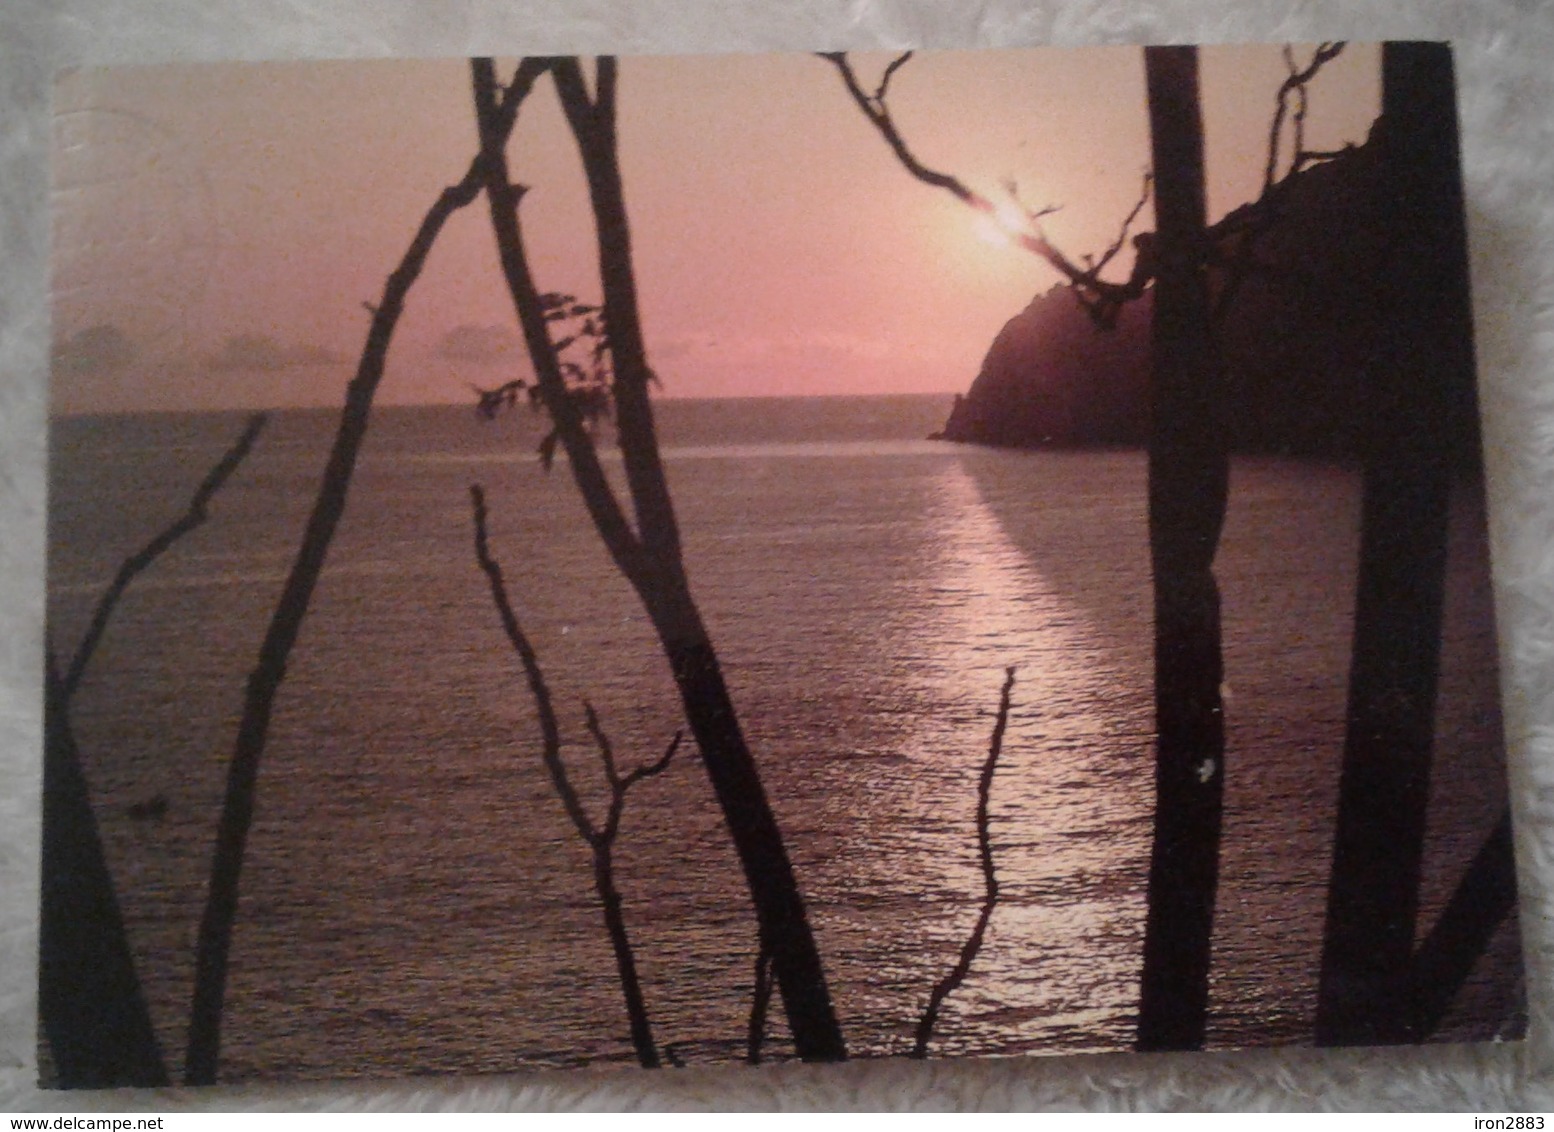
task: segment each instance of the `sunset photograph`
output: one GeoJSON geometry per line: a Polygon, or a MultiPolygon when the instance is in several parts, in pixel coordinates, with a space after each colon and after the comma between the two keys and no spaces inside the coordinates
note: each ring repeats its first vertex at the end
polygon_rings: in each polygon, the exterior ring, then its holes
{"type": "Polygon", "coordinates": [[[38,1063],[43,1086],[69,1088],[809,1062],[1520,1040],[1528,1022],[1511,834],[1451,50],[1443,43],[1324,44],[196,64],[66,70],[53,90],[51,365],[38,1063]]]}

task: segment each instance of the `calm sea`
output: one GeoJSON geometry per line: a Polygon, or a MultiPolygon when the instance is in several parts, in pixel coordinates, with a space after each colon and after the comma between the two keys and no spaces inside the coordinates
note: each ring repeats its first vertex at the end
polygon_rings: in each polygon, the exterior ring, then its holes
{"type": "MultiPolygon", "coordinates": [[[[1134,1020],[1152,800],[1151,607],[1140,452],[998,452],[920,440],[944,419],[943,397],[662,402],[662,439],[692,576],[809,903],[837,1006],[855,1056],[904,1052],[930,988],[952,964],[981,902],[974,797],[1005,665],[1018,666],[1012,718],[991,800],[1001,897],[982,954],[939,1020],[936,1054],[991,1055],[1126,1048],[1134,1020]]],[[[559,702],[573,777],[601,814],[605,790],[581,716],[594,703],[625,762],[657,758],[679,725],[671,681],[640,608],[589,529],[564,461],[548,475],[534,456],[539,424],[525,412],[488,425],[463,408],[380,410],[335,545],[277,706],[243,883],[224,1033],[224,1077],[382,1075],[631,1061],[626,1019],[587,861],[540,764],[534,711],[473,556],[468,484],[486,485],[494,547],[559,702]]],[[[305,517],[333,427],[331,413],[280,412],[203,527],[169,553],[127,594],[75,704],[77,733],[155,1023],[175,1069],[183,1047],[195,939],[219,801],[244,683],[305,517]],[[162,795],[165,817],[136,820],[129,807],[162,795]]],[[[1309,1042],[1341,735],[1358,513],[1358,475],[1340,465],[1238,459],[1220,564],[1227,654],[1227,817],[1210,1036],[1216,1046],[1309,1042]]],[[[691,1063],[741,1055],[756,951],[752,916],[705,776],[691,751],[631,794],[617,851],[620,885],[658,1039],[691,1063]]],[[[118,562],[173,518],[242,424],[233,414],[69,418],[56,423],[52,465],[50,619],[54,646],[67,655],[118,562]]],[[[1502,806],[1505,794],[1482,504],[1465,489],[1454,512],[1447,638],[1423,923],[1428,924],[1502,806]]],[[[1509,1011],[1519,970],[1515,921],[1503,929],[1450,1019],[1446,1037],[1491,1036],[1509,1011]]],[[[771,1054],[786,1049],[780,1012],[773,1010],[771,1054]]]]}

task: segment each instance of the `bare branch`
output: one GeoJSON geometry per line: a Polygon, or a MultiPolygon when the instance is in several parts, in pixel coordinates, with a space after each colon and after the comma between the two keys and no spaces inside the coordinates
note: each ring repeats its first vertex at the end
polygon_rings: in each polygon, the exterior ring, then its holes
{"type": "Polygon", "coordinates": [[[1288,75],[1276,92],[1274,114],[1270,124],[1262,191],[1257,200],[1216,226],[1217,235],[1236,237],[1231,253],[1222,261],[1227,269],[1211,314],[1215,322],[1222,322],[1249,274],[1256,268],[1256,244],[1278,219],[1282,198],[1296,175],[1312,165],[1342,155],[1349,147],[1334,151],[1314,151],[1305,149],[1305,123],[1309,102],[1308,85],[1325,66],[1345,50],[1343,41],[1320,43],[1305,67],[1299,65],[1289,44],[1282,49],[1288,75]],[[1290,122],[1292,135],[1290,164],[1281,175],[1278,168],[1287,118],[1290,122]]]}
{"type": "Polygon", "coordinates": [[[1295,90],[1295,110],[1292,116],[1292,172],[1300,169],[1305,151],[1305,126],[1309,105],[1309,88],[1303,83],[1295,90]]]}
{"type": "Polygon", "coordinates": [[[585,701],[585,716],[587,729],[598,747],[611,793],[611,799],[605,826],[595,834],[594,845],[607,851],[612,847],[617,835],[627,794],[631,787],[646,778],[655,776],[667,769],[683,738],[683,731],[677,731],[663,756],[651,764],[640,765],[623,777],[619,775],[612,745],[592,705],[585,701]]]}
{"type": "Polygon", "coordinates": [[[78,686],[122,595],[134,579],[180,539],[205,523],[208,519],[207,506],[247,456],[266,422],[265,413],[251,415],[238,439],[212,468],[194,493],[184,514],[150,540],[144,547],[124,560],[112,581],[99,600],[87,629],[73,656],[61,684],[62,703],[68,704],[78,686]]]}
{"type": "MultiPolygon", "coordinates": [[[[1017,182],[1011,176],[1002,181],[1002,187],[1013,204],[1018,208],[1023,220],[1035,231],[1040,231],[1039,225],[1041,220],[1062,210],[1062,205],[1049,204],[1035,210],[1027,206],[1021,201],[1017,182]]],[[[1091,257],[1085,256],[1087,268],[1094,266],[1088,262],[1091,257]]]]}
{"type": "Polygon", "coordinates": [[[241,435],[201,481],[184,513],[123,563],[100,599],[64,678],[57,674],[52,649],[46,649],[45,756],[45,814],[42,912],[44,956],[40,973],[40,1011],[63,1084],[168,1084],[168,1075],[150,1023],[141,985],[130,953],[71,726],[69,705],[121,598],[133,580],[180,539],[208,521],[207,506],[248,454],[267,420],[264,413],[251,415],[241,435]],[[101,934],[79,931],[83,919],[104,924],[101,934]],[[62,1029],[55,1020],[64,1014],[76,1020],[62,1029]]]}
{"type": "Polygon", "coordinates": [[[603,729],[596,712],[591,703],[584,699],[585,718],[587,729],[596,742],[606,774],[608,782],[613,792],[619,792],[621,779],[618,773],[612,745],[603,729]]]}
{"type": "Polygon", "coordinates": [[[667,769],[680,746],[683,738],[683,731],[677,731],[663,755],[653,763],[640,765],[628,774],[623,783],[623,789],[628,789],[638,781],[658,775],[667,769]]]}
{"type": "Polygon", "coordinates": [[[510,602],[500,565],[490,553],[487,531],[487,514],[483,487],[471,484],[470,491],[475,531],[475,552],[478,563],[485,574],[505,633],[525,672],[536,707],[542,734],[542,759],[569,819],[581,836],[592,844],[600,835],[591,822],[571,781],[560,752],[561,742],[559,726],[548,686],[533,646],[520,624],[510,602]]]}
{"type": "Polygon", "coordinates": [[[954,967],[933,989],[919,1022],[910,1056],[920,1059],[925,1057],[943,1001],[964,981],[980,949],[999,894],[990,835],[990,793],[1008,721],[1016,669],[1008,667],[988,751],[979,780],[976,819],[981,867],[984,879],[985,893],[981,911],[954,967]]]}
{"type": "Polygon", "coordinates": [[[641,1066],[655,1069],[661,1064],[624,918],[622,898],[615,884],[613,852],[628,791],[636,782],[666,770],[681,743],[682,734],[677,732],[664,755],[653,763],[642,765],[623,777],[619,775],[613,747],[592,704],[584,700],[586,727],[599,750],[610,791],[610,803],[603,827],[595,827],[589,819],[560,756],[560,734],[550,692],[534,650],[514,613],[499,564],[490,553],[483,488],[473,484],[470,489],[474,519],[476,559],[487,578],[507,638],[521,659],[540,718],[542,734],[542,760],[566,812],[578,834],[588,845],[592,856],[594,883],[615,957],[634,1046],[641,1066]]]}
{"type": "Polygon", "coordinates": [[[892,61],[886,68],[874,95],[874,101],[882,107],[887,94],[889,84],[894,74],[912,58],[914,51],[908,50],[892,61]]]}
{"type": "Polygon", "coordinates": [[[863,90],[845,52],[818,54],[836,67],[849,93],[862,112],[889,145],[903,166],[917,179],[929,185],[949,192],[957,198],[985,212],[993,212],[992,203],[976,194],[955,177],[928,168],[913,155],[895,125],[883,98],[889,79],[910,57],[910,52],[896,59],[887,69],[886,76],[872,97],[863,90]]]}
{"type": "Polygon", "coordinates": [[[1153,173],[1147,169],[1142,175],[1142,181],[1139,199],[1124,219],[1115,240],[1098,259],[1091,263],[1087,256],[1087,265],[1092,272],[1098,272],[1104,269],[1115,257],[1126,243],[1132,226],[1139,216],[1150,198],[1153,180],[1153,173]]]}
{"type": "MultiPolygon", "coordinates": [[[[1149,280],[1136,269],[1132,278],[1122,283],[1103,280],[1098,273],[1117,253],[1126,239],[1126,230],[1140,209],[1136,209],[1125,224],[1116,249],[1094,264],[1083,267],[1069,259],[1041,232],[1037,220],[1057,210],[1052,206],[1036,211],[1025,210],[1026,228],[1008,233],[1012,243],[1045,261],[1068,281],[1089,313],[1101,326],[1111,326],[1123,304],[1141,297],[1149,280]]],[[[956,177],[927,167],[912,153],[896,125],[884,97],[890,79],[910,57],[910,51],[892,62],[873,96],[865,92],[845,52],[818,53],[836,68],[851,98],[913,178],[945,191],[980,212],[997,217],[999,210],[993,201],[972,189],[956,177]]]]}
{"type": "Polygon", "coordinates": [[[491,92],[476,82],[476,107],[487,164],[485,182],[499,258],[527,342],[542,394],[595,529],[651,619],[673,676],[692,732],[703,737],[702,760],[740,859],[752,901],[774,952],[774,969],[800,1058],[845,1060],[846,1049],[791,861],[735,713],[716,653],[690,590],[680,546],[678,528],[659,449],[650,398],[653,383],[637,302],[629,223],[615,137],[613,60],[600,60],[598,98],[590,100],[577,59],[565,59],[552,68],[557,92],[582,160],[593,212],[617,432],[636,525],[630,525],[571,398],[524,252],[516,202],[502,146],[487,144],[491,92]]]}
{"type": "MultiPolygon", "coordinates": [[[[1288,113],[1288,104],[1290,80],[1288,77],[1277,93],[1275,112],[1271,121],[1263,181],[1263,191],[1267,192],[1278,179],[1278,162],[1285,119],[1288,113]]],[[[1292,50],[1287,43],[1283,49],[1283,55],[1292,76],[1295,71],[1292,50]]]]}
{"type": "Polygon", "coordinates": [[[1330,155],[1304,150],[1304,123],[1308,102],[1308,85],[1327,64],[1345,49],[1345,42],[1325,42],[1318,45],[1306,67],[1297,66],[1292,47],[1285,45],[1283,52],[1288,74],[1277,91],[1275,113],[1270,125],[1268,151],[1265,163],[1263,190],[1265,195],[1280,181],[1316,160],[1325,159],[1330,155]],[[1290,115],[1292,98],[1295,104],[1293,123],[1293,141],[1290,166],[1281,178],[1278,171],[1285,121],[1290,115]]]}
{"type": "Polygon", "coordinates": [[[473,484],[470,489],[474,520],[476,559],[486,577],[506,636],[522,662],[541,723],[543,764],[574,828],[590,848],[595,886],[616,961],[634,1047],[643,1068],[657,1068],[661,1064],[625,923],[622,898],[614,881],[613,849],[627,792],[634,782],[667,767],[681,740],[678,733],[663,758],[622,778],[618,774],[612,746],[592,705],[584,700],[587,727],[600,751],[612,797],[604,827],[593,826],[573,785],[560,754],[560,735],[551,695],[536,654],[511,605],[500,565],[490,553],[483,488],[473,484]]]}

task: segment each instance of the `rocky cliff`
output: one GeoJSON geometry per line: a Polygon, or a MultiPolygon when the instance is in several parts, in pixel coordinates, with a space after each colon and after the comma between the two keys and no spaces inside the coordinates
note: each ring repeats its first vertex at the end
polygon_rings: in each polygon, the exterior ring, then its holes
{"type": "MultiPolygon", "coordinates": [[[[1385,335],[1409,328],[1383,326],[1375,296],[1385,272],[1399,269],[1388,260],[1395,222],[1376,139],[1294,176],[1276,194],[1274,220],[1247,244],[1249,209],[1237,210],[1213,228],[1222,263],[1246,255],[1251,262],[1227,307],[1221,330],[1230,380],[1226,417],[1235,448],[1242,451],[1337,455],[1355,452],[1362,438],[1365,374],[1385,335]]],[[[958,398],[941,436],[945,439],[1014,447],[1143,444],[1147,435],[1151,294],[1127,306],[1112,329],[1099,329],[1064,286],[1038,296],[1000,331],[967,395],[958,398]]],[[[1455,431],[1466,450],[1476,450],[1476,416],[1469,405],[1455,431]]],[[[1222,270],[1215,276],[1221,290],[1227,277],[1222,270]]]]}

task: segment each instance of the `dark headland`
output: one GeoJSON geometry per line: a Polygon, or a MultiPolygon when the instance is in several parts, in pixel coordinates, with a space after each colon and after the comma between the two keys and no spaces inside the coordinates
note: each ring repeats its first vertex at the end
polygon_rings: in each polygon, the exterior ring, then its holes
{"type": "MultiPolygon", "coordinates": [[[[1248,264],[1220,324],[1230,380],[1224,418],[1237,451],[1337,457],[1360,454],[1364,441],[1367,368],[1391,334],[1410,334],[1413,327],[1383,325],[1376,297],[1392,256],[1400,221],[1391,201],[1375,130],[1367,143],[1292,176],[1276,193],[1272,220],[1258,228],[1249,205],[1227,216],[1213,228],[1220,291],[1230,263],[1248,264]]],[[[1100,329],[1067,287],[1059,286],[1033,299],[995,338],[970,389],[956,401],[939,439],[1017,448],[1141,445],[1147,441],[1151,292],[1125,307],[1111,329],[1100,329]]],[[[1457,456],[1477,463],[1477,411],[1470,396],[1455,414],[1450,431],[1457,456]]]]}

